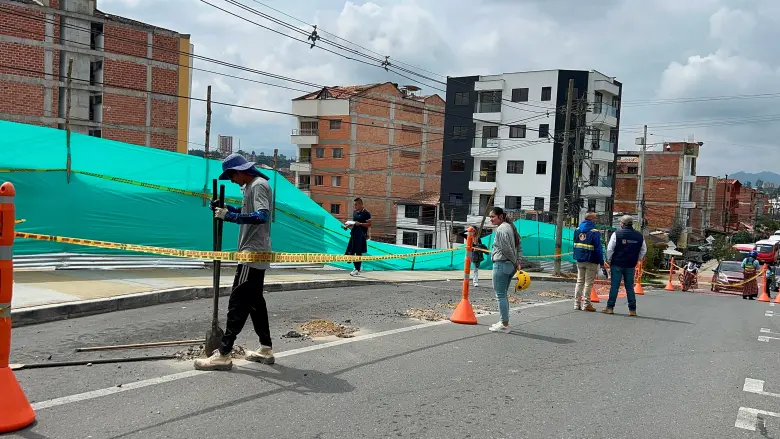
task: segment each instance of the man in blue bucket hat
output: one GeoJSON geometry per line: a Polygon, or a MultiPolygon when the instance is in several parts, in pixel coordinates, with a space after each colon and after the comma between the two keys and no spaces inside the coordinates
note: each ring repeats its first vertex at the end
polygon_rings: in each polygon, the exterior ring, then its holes
{"type": "MultiPolygon", "coordinates": [[[[274,361],[267,308],[263,293],[265,271],[271,266],[268,262],[251,262],[238,265],[228,306],[226,329],[219,349],[214,351],[209,358],[195,360],[195,368],[201,370],[230,370],[232,366],[231,353],[235,341],[250,315],[261,345],[257,351],[247,351],[246,360],[273,365],[274,361]]],[[[244,189],[243,205],[239,208],[227,205],[223,208],[216,207],[216,200],[212,200],[211,207],[217,219],[239,224],[238,252],[262,252],[271,251],[270,223],[272,204],[272,191],[266,177],[241,155],[232,153],[222,163],[223,172],[218,179],[231,181],[244,189]]]]}

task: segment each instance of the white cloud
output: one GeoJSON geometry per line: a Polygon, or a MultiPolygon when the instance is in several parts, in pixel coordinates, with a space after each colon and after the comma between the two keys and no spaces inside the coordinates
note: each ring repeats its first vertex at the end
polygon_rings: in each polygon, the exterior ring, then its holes
{"type": "MultiPolygon", "coordinates": [[[[699,171],[722,174],[765,164],[734,153],[727,144],[751,144],[771,155],[773,142],[780,134],[773,124],[706,126],[705,120],[753,117],[770,112],[778,100],[760,99],[665,105],[631,106],[630,101],[670,98],[761,93],[776,89],[780,54],[773,48],[780,14],[779,0],[655,0],[600,0],[593,2],[534,0],[452,0],[439,2],[415,0],[303,0],[274,3],[270,5],[309,23],[318,23],[321,37],[349,45],[322,32],[327,30],[369,49],[441,75],[454,76],[556,68],[595,69],[624,82],[624,106],[622,116],[621,148],[633,147],[636,128],[647,122],[654,137],[678,141],[691,133],[706,144],[699,171]]],[[[195,0],[98,0],[102,10],[191,34],[198,54],[265,71],[320,84],[357,84],[391,80],[406,83],[412,82],[376,67],[374,62],[361,58],[374,66],[357,63],[289,39],[223,13],[195,0]]],[[[260,151],[293,151],[288,141],[293,118],[247,110],[216,108],[211,132],[236,135],[260,151]]],[[[205,97],[205,86],[210,83],[219,100],[289,112],[291,99],[303,93],[195,71],[193,95],[205,97]]],[[[310,91],[306,86],[270,79],[259,75],[197,61],[195,66],[310,91]]],[[[191,133],[204,132],[205,104],[193,102],[191,133]]],[[[245,0],[245,4],[305,29],[311,28],[253,2],[245,0]]],[[[225,6],[245,17],[277,29],[283,28],[248,12],[225,6]]],[[[428,86],[445,87],[429,80],[417,78],[426,93],[442,93],[428,86]]],[[[318,46],[337,50],[320,40],[318,46]]],[[[202,143],[202,134],[192,140],[202,143]]]]}
{"type": "Polygon", "coordinates": [[[722,7],[710,17],[710,34],[713,38],[720,39],[724,44],[729,45],[733,42],[738,45],[739,40],[750,36],[752,33],[757,23],[752,14],[738,9],[730,9],[726,7],[722,7]]]}

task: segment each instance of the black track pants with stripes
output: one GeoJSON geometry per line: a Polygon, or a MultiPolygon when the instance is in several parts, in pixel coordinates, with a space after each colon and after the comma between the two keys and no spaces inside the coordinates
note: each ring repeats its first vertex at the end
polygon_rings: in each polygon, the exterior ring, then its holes
{"type": "Polygon", "coordinates": [[[258,336],[262,347],[272,347],[267,308],[263,293],[265,270],[248,267],[240,263],[237,269],[233,286],[228,305],[227,320],[225,333],[220,346],[220,352],[225,355],[231,352],[236,339],[246,323],[247,318],[251,316],[254,329],[258,336]]]}

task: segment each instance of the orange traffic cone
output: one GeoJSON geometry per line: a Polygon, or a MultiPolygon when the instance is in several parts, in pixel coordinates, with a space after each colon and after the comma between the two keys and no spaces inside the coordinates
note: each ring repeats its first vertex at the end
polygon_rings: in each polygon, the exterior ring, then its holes
{"type": "Polygon", "coordinates": [[[780,304],[780,291],[776,296],[776,297],[773,302],[773,303],[778,304],[780,304]]]}
{"type": "Polygon", "coordinates": [[[766,267],[760,272],[759,276],[760,276],[758,284],[761,292],[757,301],[762,302],[770,302],[769,296],[766,291],[766,282],[765,275],[766,267]]]}
{"type": "Polygon", "coordinates": [[[667,283],[664,289],[667,291],[675,291],[675,288],[673,284],[674,264],[674,258],[672,257],[670,261],[670,269],[669,278],[667,283]]]}
{"type": "Polygon", "coordinates": [[[450,321],[454,323],[475,325],[478,323],[471,304],[468,299],[462,299],[454,311],[450,319],[450,321]]]}
{"type": "Polygon", "coordinates": [[[639,262],[636,267],[635,284],[634,288],[635,294],[640,295],[645,295],[641,282],[643,271],[643,263],[639,262]]]}
{"type": "Polygon", "coordinates": [[[4,183],[0,188],[0,396],[0,433],[11,432],[27,427],[35,421],[36,415],[9,366],[12,321],[11,320],[11,308],[13,288],[13,270],[12,249],[15,232],[15,207],[13,201],[15,190],[11,183],[4,183]]]}
{"type": "Polygon", "coordinates": [[[599,297],[594,285],[591,290],[590,295],[590,301],[593,303],[598,303],[600,302],[599,297]]]}
{"type": "Polygon", "coordinates": [[[464,277],[462,285],[462,299],[457,306],[449,320],[454,323],[475,325],[478,323],[471,304],[469,300],[469,284],[471,257],[473,246],[473,239],[476,231],[473,227],[469,227],[468,232],[466,246],[466,252],[464,264],[464,277]]]}

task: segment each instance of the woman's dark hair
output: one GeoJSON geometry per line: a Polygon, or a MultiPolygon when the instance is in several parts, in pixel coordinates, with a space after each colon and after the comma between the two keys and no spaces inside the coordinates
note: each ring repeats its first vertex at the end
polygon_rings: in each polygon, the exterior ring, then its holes
{"type": "Polygon", "coordinates": [[[513,223],[507,219],[507,215],[503,208],[496,206],[491,209],[491,212],[496,216],[500,218],[504,222],[510,225],[514,232],[515,241],[516,247],[520,247],[520,236],[513,223]]]}

